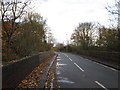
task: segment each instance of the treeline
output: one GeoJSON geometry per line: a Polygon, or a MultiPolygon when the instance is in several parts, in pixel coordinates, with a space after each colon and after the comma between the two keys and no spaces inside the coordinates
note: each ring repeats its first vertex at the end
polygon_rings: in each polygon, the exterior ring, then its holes
{"type": "Polygon", "coordinates": [[[101,26],[97,27],[97,25],[90,23],[80,23],[76,29],[75,28],[73,35],[72,33],[71,39],[73,42],[72,47],[79,47],[79,49],[84,50],[94,50],[107,51],[118,52],[120,51],[119,42],[118,44],[119,40],[119,37],[118,32],[119,32],[117,28],[107,28],[103,26],[101,26]]]}
{"type": "Polygon", "coordinates": [[[45,21],[42,16],[37,13],[29,12],[28,13],[28,8],[30,4],[30,1],[21,2],[16,0],[12,0],[14,1],[0,1],[1,5],[1,9],[2,19],[1,17],[2,25],[2,60],[5,61],[9,61],[14,59],[18,59],[22,57],[26,56],[40,52],[50,50],[52,46],[52,44],[47,42],[47,36],[46,34],[48,30],[47,29],[46,19],[45,21]]]}
{"type": "MultiPolygon", "coordinates": [[[[59,50],[62,51],[73,51],[78,52],[82,50],[91,51],[98,51],[115,52],[120,52],[120,25],[119,14],[120,10],[119,9],[120,3],[119,1],[115,1],[114,5],[113,6],[109,6],[105,7],[110,14],[115,17],[112,21],[115,21],[113,25],[113,27],[110,28],[110,27],[101,26],[100,24],[95,24],[91,22],[78,23],[80,24],[75,28],[74,32],[71,36],[71,39],[72,43],[66,46],[63,45],[63,47],[59,47],[59,50]],[[114,26],[114,24],[118,25],[116,26],[114,26]]],[[[111,21],[111,18],[110,19],[111,21]]]]}
{"type": "Polygon", "coordinates": [[[117,28],[107,28],[103,26],[99,26],[92,23],[88,23],[88,22],[86,23],[79,23],[79,24],[75,29],[73,34],[71,35],[71,39],[72,43],[65,46],[60,44],[57,48],[59,51],[68,52],[76,53],[84,56],[88,56],[91,57],[96,58],[105,62],[108,62],[118,64],[120,56],[120,52],[119,41],[120,43],[119,36],[119,29],[117,28]]]}
{"type": "Polygon", "coordinates": [[[120,51],[119,42],[120,42],[119,39],[119,32],[118,28],[107,28],[103,26],[99,26],[92,23],[88,23],[88,22],[86,23],[79,23],[79,24],[75,29],[73,34],[71,35],[71,39],[72,43],[66,46],[61,47],[61,50],[73,51],[84,50],[94,50],[105,51],[118,52],[120,51]],[[76,49],[78,50],[73,50],[76,49]]]}

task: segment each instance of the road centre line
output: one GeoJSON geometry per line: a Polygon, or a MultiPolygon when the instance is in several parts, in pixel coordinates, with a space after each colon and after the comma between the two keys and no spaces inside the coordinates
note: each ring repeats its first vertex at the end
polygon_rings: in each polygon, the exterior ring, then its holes
{"type": "Polygon", "coordinates": [[[66,57],[68,57],[70,61],[73,61],[70,57],[63,53],[66,57]]]}
{"type": "Polygon", "coordinates": [[[80,66],[75,63],[74,63],[80,70],[84,72],[84,71],[80,66]]]}
{"type": "MultiPolygon", "coordinates": [[[[117,72],[119,71],[115,69],[102,64],[98,63],[94,61],[93,62],[106,68],[110,69],[114,71],[118,71],[117,72]]],[[[63,53],[64,55],[70,59],[72,59],[67,56],[67,55],[63,53]]]]}
{"type": "Polygon", "coordinates": [[[109,90],[107,88],[97,81],[94,82],[106,90],[109,90]]]}
{"type": "Polygon", "coordinates": [[[63,53],[65,56],[69,58],[66,54],[63,53]]]}
{"type": "Polygon", "coordinates": [[[70,59],[69,57],[70,61],[72,61],[71,57],[70,59]]]}
{"type": "MultiPolygon", "coordinates": [[[[115,69],[102,64],[98,63],[94,61],[93,62],[106,68],[110,69],[114,71],[118,71],[117,72],[119,71],[115,69]]],[[[66,55],[67,54],[61,53],[63,54],[70,59],[71,62],[73,60],[66,55]]]]}
{"type": "MultiPolygon", "coordinates": [[[[74,63],[80,70],[84,72],[84,71],[80,66],[75,63],[74,63]]],[[[74,61],[72,59],[67,56],[67,55],[63,53],[64,55],[70,59],[70,61],[74,61]]]]}

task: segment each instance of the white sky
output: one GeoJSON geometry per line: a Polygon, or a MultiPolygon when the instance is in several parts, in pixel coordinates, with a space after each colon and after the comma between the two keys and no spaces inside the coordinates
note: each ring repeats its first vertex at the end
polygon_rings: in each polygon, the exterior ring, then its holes
{"type": "Polygon", "coordinates": [[[106,26],[109,25],[109,18],[107,10],[106,11],[105,6],[107,6],[107,2],[109,4],[113,4],[114,2],[114,0],[37,0],[35,6],[35,8],[36,12],[40,13],[46,20],[47,18],[47,23],[49,27],[50,27],[54,37],[57,41],[57,42],[66,43],[66,39],[68,39],[69,40],[71,35],[73,32],[73,31],[78,24],[78,23],[83,22],[99,22],[101,24],[106,26]]]}

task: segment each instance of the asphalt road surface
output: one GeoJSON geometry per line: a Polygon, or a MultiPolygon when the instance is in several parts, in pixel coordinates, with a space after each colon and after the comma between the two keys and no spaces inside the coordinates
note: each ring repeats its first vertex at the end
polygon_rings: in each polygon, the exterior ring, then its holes
{"type": "Polygon", "coordinates": [[[104,90],[109,90],[111,88],[118,88],[118,71],[114,69],[101,64],[95,62],[82,57],[78,55],[71,54],[65,53],[59,53],[57,52],[58,55],[57,60],[57,70],[56,68],[57,79],[58,87],[61,88],[100,88],[104,90]]]}

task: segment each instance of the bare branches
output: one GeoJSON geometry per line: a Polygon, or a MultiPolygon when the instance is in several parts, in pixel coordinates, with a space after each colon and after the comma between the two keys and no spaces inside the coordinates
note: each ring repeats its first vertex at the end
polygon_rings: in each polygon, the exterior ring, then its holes
{"type": "Polygon", "coordinates": [[[119,14],[120,6],[120,0],[115,0],[115,4],[113,6],[107,5],[108,6],[104,8],[108,9],[106,10],[112,14],[117,14],[118,15],[119,14]]]}
{"type": "Polygon", "coordinates": [[[2,1],[4,0],[0,1],[1,7],[0,9],[1,13],[2,29],[4,30],[2,30],[4,37],[3,39],[6,40],[7,44],[8,51],[9,51],[12,41],[12,39],[15,35],[16,32],[19,32],[17,31],[21,29],[17,29],[19,28],[18,21],[20,21],[21,17],[23,17],[27,12],[27,8],[30,3],[29,1],[21,2],[17,1],[19,0],[5,1],[6,0],[2,1]]]}
{"type": "Polygon", "coordinates": [[[118,27],[120,27],[120,0],[115,0],[115,4],[110,6],[111,5],[107,5],[107,7],[105,7],[108,12],[114,17],[112,19],[112,16],[109,20],[113,22],[114,20],[115,22],[113,23],[117,23],[118,27]]]}
{"type": "Polygon", "coordinates": [[[23,3],[24,2],[19,2],[16,0],[15,0],[12,2],[0,1],[1,5],[1,9],[0,9],[2,17],[2,21],[9,20],[7,19],[11,20],[15,20],[14,21],[23,16],[27,11],[26,9],[25,11],[26,7],[31,3],[28,1],[27,1],[23,3]]]}
{"type": "Polygon", "coordinates": [[[77,46],[81,46],[82,48],[86,49],[93,44],[93,33],[95,32],[94,29],[95,25],[91,23],[80,23],[79,25],[75,30],[71,37],[71,38],[73,41],[77,46]]]}

